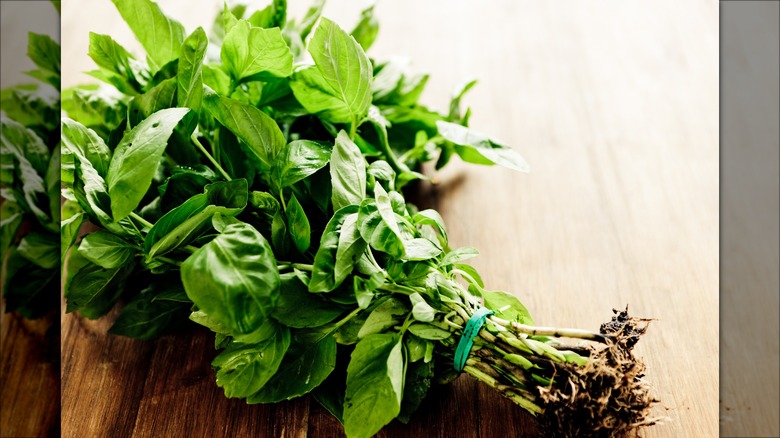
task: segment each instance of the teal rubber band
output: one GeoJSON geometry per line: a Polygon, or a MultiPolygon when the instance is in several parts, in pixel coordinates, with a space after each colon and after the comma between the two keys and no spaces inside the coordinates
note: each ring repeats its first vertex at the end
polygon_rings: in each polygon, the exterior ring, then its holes
{"type": "Polygon", "coordinates": [[[454,367],[456,371],[461,372],[464,368],[472,347],[474,338],[475,338],[484,324],[488,316],[495,312],[485,307],[481,307],[471,316],[466,325],[461,336],[456,349],[454,359],[454,367]]]}

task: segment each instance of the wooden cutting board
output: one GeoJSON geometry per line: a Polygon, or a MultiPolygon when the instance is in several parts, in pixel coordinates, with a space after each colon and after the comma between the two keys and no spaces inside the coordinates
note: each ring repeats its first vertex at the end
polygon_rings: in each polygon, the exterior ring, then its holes
{"type": "MultiPolygon", "coordinates": [[[[648,366],[647,376],[662,403],[654,413],[668,418],[666,424],[643,430],[643,437],[717,436],[718,424],[718,4],[712,1],[596,2],[531,2],[504,0],[489,2],[392,0],[376,5],[381,31],[371,55],[381,60],[393,55],[410,56],[415,70],[432,73],[423,101],[438,109],[446,108],[451,88],[471,76],[481,80],[464,102],[473,108],[472,127],[494,135],[523,154],[532,166],[531,175],[457,164],[438,176],[436,190],[423,195],[443,213],[453,246],[470,245],[482,251],[474,263],[490,287],[517,293],[540,324],[594,329],[610,317],[612,308],[629,305],[634,314],[657,319],[636,351],[648,366]]],[[[241,401],[224,399],[209,365],[214,355],[211,336],[202,331],[143,342],[105,335],[110,321],[89,322],[67,314],[62,323],[62,430],[64,437],[231,436],[341,437],[340,425],[308,398],[271,406],[247,406],[241,401]]],[[[523,436],[535,430],[530,416],[465,376],[452,386],[440,388],[408,426],[393,423],[381,436],[477,437],[523,436]]],[[[63,4],[63,81],[68,86],[87,78],[76,73],[93,68],[86,55],[88,31],[111,34],[123,44],[133,39],[107,0],[63,4]]],[[[196,24],[211,24],[213,2],[165,1],[162,7],[192,30],[196,24]]],[[[349,29],[360,7],[344,0],[330,2],[325,13],[349,29]]],[[[295,3],[292,17],[307,6],[295,3]]]]}

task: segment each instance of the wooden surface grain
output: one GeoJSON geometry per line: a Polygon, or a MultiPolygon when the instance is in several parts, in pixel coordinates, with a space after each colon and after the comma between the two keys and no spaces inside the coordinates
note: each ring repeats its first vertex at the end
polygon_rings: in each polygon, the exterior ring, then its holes
{"type": "MultiPolygon", "coordinates": [[[[494,135],[523,154],[533,167],[528,176],[501,169],[455,165],[436,177],[441,183],[424,197],[442,211],[453,246],[472,245],[482,252],[474,263],[490,286],[518,294],[540,324],[594,328],[610,317],[612,308],[628,305],[636,315],[657,318],[637,350],[662,402],[654,412],[668,421],[641,432],[646,437],[717,436],[718,430],[718,3],[713,1],[595,2],[534,2],[503,0],[490,2],[393,0],[377,4],[381,35],[369,53],[380,60],[397,54],[412,58],[414,69],[432,73],[422,102],[445,109],[452,87],[473,76],[481,81],[465,100],[473,109],[472,127],[494,135]]],[[[251,406],[223,398],[209,365],[214,352],[207,333],[178,334],[150,344],[106,336],[107,321],[91,322],[69,315],[63,317],[63,436],[342,436],[337,423],[309,399],[271,406],[251,406]]],[[[439,388],[409,425],[391,424],[381,435],[458,437],[525,436],[534,432],[533,420],[519,409],[464,376],[451,386],[439,388]]],[[[123,44],[133,39],[108,0],[91,0],[63,5],[63,81],[66,86],[86,80],[79,72],[93,68],[87,57],[87,31],[112,34],[123,44]]],[[[160,1],[163,9],[181,20],[189,30],[212,23],[213,2],[160,1]]],[[[362,5],[344,0],[330,2],[325,14],[350,29],[362,5]]],[[[292,2],[293,16],[306,8],[305,2],[292,2]]]]}

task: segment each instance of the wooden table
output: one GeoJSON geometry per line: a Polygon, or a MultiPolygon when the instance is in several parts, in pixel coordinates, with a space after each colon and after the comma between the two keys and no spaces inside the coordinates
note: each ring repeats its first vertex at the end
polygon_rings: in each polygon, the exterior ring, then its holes
{"type": "MultiPolygon", "coordinates": [[[[658,319],[637,348],[662,403],[654,414],[668,417],[666,424],[643,430],[644,437],[717,436],[718,427],[718,3],[713,1],[595,2],[531,2],[504,0],[490,2],[393,0],[377,4],[381,35],[369,54],[380,59],[393,55],[409,56],[418,70],[432,73],[423,102],[445,109],[451,88],[471,76],[481,80],[465,101],[474,110],[471,126],[500,138],[523,154],[533,167],[529,176],[502,169],[455,165],[437,177],[442,183],[425,197],[442,211],[454,246],[472,245],[483,253],[474,262],[491,287],[516,292],[541,324],[593,328],[610,317],[612,308],[628,305],[635,314],[658,319]]],[[[106,336],[108,321],[89,322],[68,314],[62,321],[62,430],[65,437],[106,436],[291,436],[334,437],[343,435],[337,422],[308,398],[272,406],[247,406],[240,401],[224,399],[208,364],[214,355],[211,337],[202,331],[165,337],[153,343],[106,336]]],[[[465,377],[450,386],[439,389],[408,427],[393,423],[381,436],[477,437],[522,436],[533,433],[533,421],[521,410],[465,377]]],[[[86,79],[75,73],[93,68],[87,57],[87,31],[113,34],[122,44],[133,39],[108,0],[93,0],[63,5],[63,80],[66,86],[86,79]]],[[[164,1],[161,6],[189,29],[211,23],[214,2],[164,1]]],[[[330,2],[325,13],[349,29],[360,7],[343,0],[330,2]]],[[[307,5],[295,3],[291,16],[300,15],[307,5]]]]}

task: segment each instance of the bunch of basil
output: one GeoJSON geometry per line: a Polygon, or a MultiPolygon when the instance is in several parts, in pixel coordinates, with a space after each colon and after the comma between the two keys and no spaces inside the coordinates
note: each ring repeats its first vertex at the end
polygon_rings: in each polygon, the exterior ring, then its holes
{"type": "MultiPolygon", "coordinates": [[[[25,73],[38,81],[5,88],[0,93],[0,187],[0,252],[3,256],[4,277],[2,290],[7,312],[15,311],[27,318],[39,317],[58,307],[60,291],[58,279],[59,271],[60,182],[59,114],[60,108],[60,45],[49,36],[30,32],[28,39],[28,56],[38,68],[25,73]]],[[[60,2],[52,2],[58,9],[60,2]]]]}
{"type": "Polygon", "coordinates": [[[113,0],[117,8],[147,52],[147,59],[136,59],[110,36],[90,34],[89,54],[100,69],[89,73],[106,84],[66,90],[62,128],[62,194],[66,199],[62,227],[62,250],[70,248],[65,285],[67,310],[94,319],[108,312],[123,295],[128,300],[110,332],[143,339],[154,338],[185,317],[214,331],[219,352],[214,360],[217,382],[228,397],[243,397],[250,403],[277,402],[310,393],[343,422],[348,437],[372,436],[396,416],[405,422],[420,403],[432,381],[454,379],[453,352],[466,322],[482,303],[497,312],[474,345],[485,354],[470,358],[464,369],[533,413],[544,411],[535,385],[550,385],[557,366],[588,364],[587,356],[555,349],[553,340],[534,328],[526,308],[511,294],[486,290],[478,272],[463,261],[478,254],[473,248],[450,248],[444,223],[436,210],[419,210],[404,201],[403,187],[425,176],[416,171],[421,163],[436,159],[439,168],[456,155],[468,162],[527,170],[527,164],[513,150],[467,127],[470,112],[460,110],[460,99],[473,82],[456,92],[447,114],[436,113],[417,102],[429,76],[408,74],[400,63],[375,61],[365,54],[378,33],[372,7],[365,10],[351,34],[321,15],[323,1],[318,1],[300,21],[287,20],[284,0],[252,13],[244,5],[225,9],[216,20],[210,40],[200,27],[189,34],[150,0],[113,0]],[[100,228],[77,242],[78,231],[86,221],[100,228]]]}

